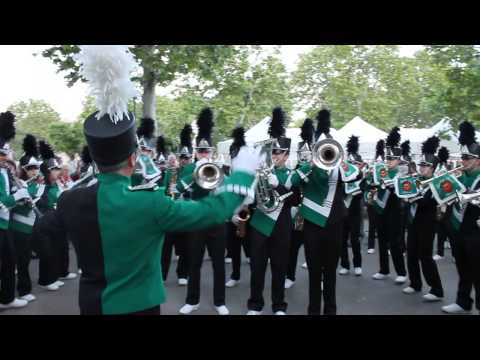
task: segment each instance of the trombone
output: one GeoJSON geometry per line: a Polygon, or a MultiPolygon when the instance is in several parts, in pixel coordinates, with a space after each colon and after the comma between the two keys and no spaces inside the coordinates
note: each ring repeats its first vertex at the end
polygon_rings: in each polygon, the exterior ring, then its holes
{"type": "Polygon", "coordinates": [[[441,176],[448,174],[453,174],[459,171],[462,171],[464,167],[462,166],[461,166],[448,171],[443,173],[437,176],[431,178],[427,180],[422,181],[418,181],[417,184],[421,189],[428,187],[430,183],[437,179],[441,176]]]}

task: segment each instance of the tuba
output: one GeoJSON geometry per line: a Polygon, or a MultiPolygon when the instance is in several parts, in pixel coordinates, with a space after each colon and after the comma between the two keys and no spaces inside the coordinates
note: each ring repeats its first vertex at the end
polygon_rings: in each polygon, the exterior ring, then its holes
{"type": "Polygon", "coordinates": [[[312,152],[312,161],[315,166],[321,169],[328,170],[326,171],[332,170],[338,167],[344,159],[345,156],[344,151],[340,143],[332,138],[327,138],[317,141],[313,147],[312,152]]]}

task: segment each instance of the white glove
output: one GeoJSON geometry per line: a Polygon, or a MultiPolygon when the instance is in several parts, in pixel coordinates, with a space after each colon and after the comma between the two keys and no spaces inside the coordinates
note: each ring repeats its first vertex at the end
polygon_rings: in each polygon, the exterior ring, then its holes
{"type": "Polygon", "coordinates": [[[232,223],[237,226],[239,225],[239,219],[238,215],[233,215],[231,219],[232,223]]]}
{"type": "Polygon", "coordinates": [[[272,173],[270,173],[268,177],[268,181],[270,185],[274,188],[278,187],[279,183],[279,181],[276,175],[272,173]]]}
{"type": "Polygon", "coordinates": [[[13,196],[15,200],[17,202],[22,199],[27,199],[31,198],[29,193],[27,189],[26,188],[22,188],[14,193],[13,196]]]}
{"type": "Polygon", "coordinates": [[[206,158],[203,158],[201,159],[196,162],[196,166],[195,169],[197,169],[202,165],[209,162],[210,161],[206,158]]]}
{"type": "Polygon", "coordinates": [[[238,154],[232,161],[232,171],[243,171],[253,175],[255,174],[261,163],[261,158],[260,154],[261,148],[256,149],[252,149],[244,145],[240,150],[238,154]]]}

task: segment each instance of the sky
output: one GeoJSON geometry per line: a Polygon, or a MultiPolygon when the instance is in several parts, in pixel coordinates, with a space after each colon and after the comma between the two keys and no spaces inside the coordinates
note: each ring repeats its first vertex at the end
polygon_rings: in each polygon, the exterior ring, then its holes
{"type": "MultiPolygon", "coordinates": [[[[56,66],[49,60],[40,55],[36,56],[32,55],[49,47],[49,45],[0,45],[0,112],[5,111],[7,107],[18,101],[25,101],[29,99],[42,99],[48,102],[60,115],[64,121],[75,121],[82,110],[82,103],[88,93],[88,86],[80,82],[69,88],[61,73],[56,73],[56,66]]],[[[311,49],[312,45],[281,45],[281,57],[286,66],[288,71],[293,71],[300,54],[307,52],[311,49]]],[[[401,56],[411,56],[422,46],[414,45],[401,45],[400,50],[401,56]]]]}

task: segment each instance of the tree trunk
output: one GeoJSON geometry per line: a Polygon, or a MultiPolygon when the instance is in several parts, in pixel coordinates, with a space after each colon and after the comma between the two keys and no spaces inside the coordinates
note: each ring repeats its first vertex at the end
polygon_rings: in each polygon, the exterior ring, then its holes
{"type": "Polygon", "coordinates": [[[143,103],[143,117],[151,118],[155,120],[156,116],[156,104],[155,87],[156,83],[155,80],[154,73],[144,68],[143,89],[142,101],[143,103]]]}

